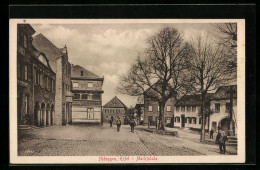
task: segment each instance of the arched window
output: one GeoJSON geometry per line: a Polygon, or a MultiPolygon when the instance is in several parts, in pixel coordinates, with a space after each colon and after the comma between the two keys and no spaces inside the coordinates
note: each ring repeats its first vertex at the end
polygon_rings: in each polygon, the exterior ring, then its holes
{"type": "Polygon", "coordinates": [[[29,95],[25,95],[25,114],[29,114],[29,95]]]}

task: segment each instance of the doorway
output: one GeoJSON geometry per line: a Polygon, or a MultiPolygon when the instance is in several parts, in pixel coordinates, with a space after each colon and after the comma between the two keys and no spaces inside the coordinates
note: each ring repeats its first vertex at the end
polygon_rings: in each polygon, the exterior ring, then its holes
{"type": "Polygon", "coordinates": [[[185,115],[181,115],[181,127],[185,127],[185,115]]]}
{"type": "Polygon", "coordinates": [[[94,119],[94,112],[93,108],[88,108],[87,111],[88,115],[88,119],[94,119]]]}

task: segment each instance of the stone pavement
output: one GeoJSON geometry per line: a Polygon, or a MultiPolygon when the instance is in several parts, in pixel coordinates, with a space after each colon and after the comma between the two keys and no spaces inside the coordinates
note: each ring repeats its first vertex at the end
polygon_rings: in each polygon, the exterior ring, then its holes
{"type": "Polygon", "coordinates": [[[107,123],[102,126],[92,126],[84,124],[75,124],[77,125],[63,126],[52,126],[44,128],[33,128],[20,135],[18,142],[18,154],[26,156],[81,156],[115,156],[152,155],[156,156],[191,155],[214,155],[219,154],[217,145],[211,145],[201,144],[196,136],[184,134],[185,132],[179,132],[180,137],[177,137],[166,135],[155,134],[142,130],[148,127],[140,126],[136,127],[135,133],[130,132],[130,125],[122,125],[120,132],[117,132],[115,124],[111,129],[107,123]]]}

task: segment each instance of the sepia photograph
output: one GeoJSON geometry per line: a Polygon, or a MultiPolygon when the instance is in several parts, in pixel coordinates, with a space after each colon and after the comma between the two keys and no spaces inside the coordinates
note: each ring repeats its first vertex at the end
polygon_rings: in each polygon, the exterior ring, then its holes
{"type": "Polygon", "coordinates": [[[10,19],[10,163],[28,164],[37,163],[102,163],[208,163],[243,163],[245,159],[245,25],[244,19],[192,19],[188,20],[160,19],[60,19],[10,19]]]}

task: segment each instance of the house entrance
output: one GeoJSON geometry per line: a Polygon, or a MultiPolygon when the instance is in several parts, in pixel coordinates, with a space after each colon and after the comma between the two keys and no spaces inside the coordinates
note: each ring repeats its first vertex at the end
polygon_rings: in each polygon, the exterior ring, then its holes
{"type": "Polygon", "coordinates": [[[185,127],[185,115],[181,115],[181,127],[185,127]]]}

